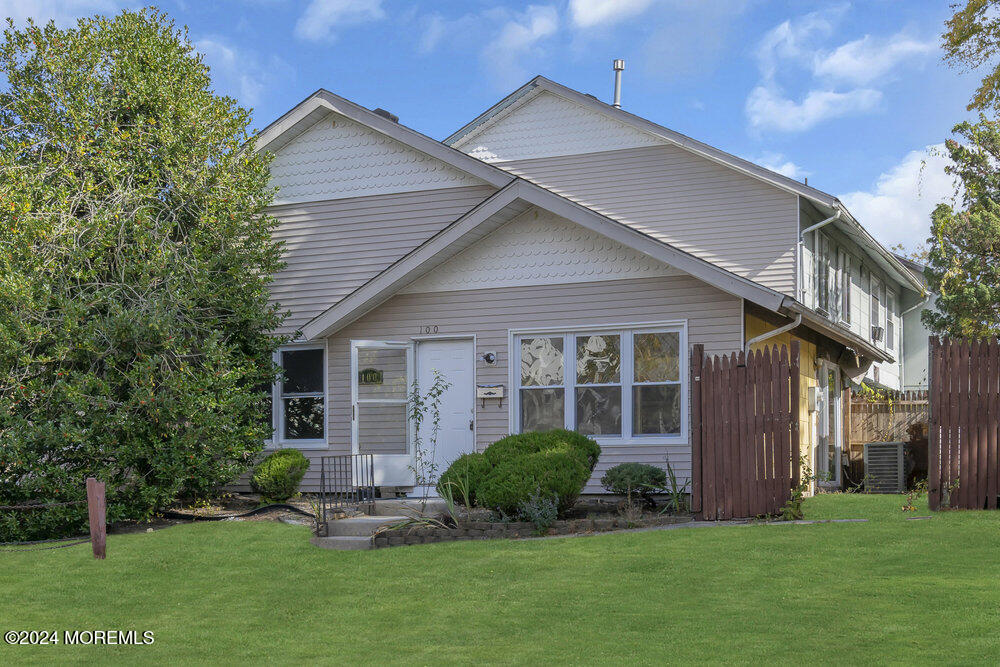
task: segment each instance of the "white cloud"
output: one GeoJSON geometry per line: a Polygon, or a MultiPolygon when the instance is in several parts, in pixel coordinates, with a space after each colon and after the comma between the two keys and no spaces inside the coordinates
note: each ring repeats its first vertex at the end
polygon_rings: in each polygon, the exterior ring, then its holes
{"type": "Polygon", "coordinates": [[[640,14],[653,5],[653,0],[569,0],[569,11],[573,25],[579,28],[606,27],[640,14]]]}
{"type": "Polygon", "coordinates": [[[293,70],[286,62],[275,56],[271,57],[266,64],[262,64],[254,54],[243,51],[218,37],[207,37],[194,42],[195,49],[204,55],[204,61],[210,67],[214,87],[218,92],[235,97],[244,106],[255,106],[260,102],[268,87],[280,80],[293,75],[293,70]]]}
{"type": "Polygon", "coordinates": [[[863,113],[875,109],[881,101],[883,95],[878,90],[862,88],[843,93],[827,90],[815,90],[808,92],[801,102],[797,102],[782,95],[781,91],[773,85],[762,85],[754,89],[748,97],[745,109],[751,125],[756,128],[776,130],[786,132],[798,132],[810,129],[819,123],[833,118],[863,113]]]}
{"type": "Polygon", "coordinates": [[[920,41],[899,33],[887,39],[877,39],[868,34],[859,39],[845,43],[831,52],[817,55],[814,62],[814,72],[819,75],[860,85],[867,84],[883,76],[899,64],[916,57],[920,57],[933,53],[937,50],[937,44],[934,40],[920,41]]]}
{"type": "Polygon", "coordinates": [[[784,21],[765,33],[755,51],[762,79],[748,95],[745,110],[752,127],[788,132],[805,131],[828,119],[866,113],[878,109],[883,93],[874,84],[901,64],[934,51],[936,45],[931,41],[923,42],[901,33],[885,38],[875,38],[869,35],[844,43],[833,49],[824,49],[818,44],[833,33],[849,5],[839,5],[784,21]],[[799,95],[789,96],[782,92],[781,76],[797,70],[800,85],[807,91],[799,95]],[[847,84],[848,90],[837,90],[834,84],[847,84]],[[807,76],[803,82],[800,75],[804,70],[807,76]]]}
{"type": "Polygon", "coordinates": [[[550,5],[529,5],[526,11],[515,16],[504,24],[495,38],[486,45],[481,54],[484,61],[498,85],[505,88],[521,83],[528,77],[528,71],[523,64],[523,60],[529,56],[540,57],[543,53],[539,46],[540,42],[556,33],[559,25],[559,17],[556,8],[550,5]]]}
{"type": "Polygon", "coordinates": [[[773,152],[766,152],[755,158],[751,158],[751,161],[773,171],[790,178],[801,180],[810,173],[781,154],[773,152]]]}
{"type": "Polygon", "coordinates": [[[811,51],[816,39],[832,32],[835,22],[844,11],[843,6],[820,12],[813,12],[797,18],[784,21],[767,32],[758,44],[755,54],[763,77],[769,80],[774,77],[781,61],[800,61],[811,51]]]}
{"type": "Polygon", "coordinates": [[[28,18],[32,18],[37,24],[44,24],[51,20],[61,26],[68,26],[79,18],[96,14],[112,14],[117,12],[119,8],[118,2],[111,0],[0,0],[0,18],[12,18],[16,24],[23,24],[28,18]]]}
{"type": "Polygon", "coordinates": [[[312,0],[297,22],[295,28],[295,34],[298,38],[310,41],[332,40],[338,27],[380,20],[386,16],[382,6],[382,0],[312,0]]]}
{"type": "Polygon", "coordinates": [[[930,232],[930,214],[939,203],[951,201],[954,195],[954,180],[944,170],[949,163],[942,143],[910,152],[894,167],[880,175],[871,191],[854,191],[841,196],[841,200],[860,223],[885,245],[890,246],[900,243],[912,250],[919,244],[926,242],[930,232]]]}

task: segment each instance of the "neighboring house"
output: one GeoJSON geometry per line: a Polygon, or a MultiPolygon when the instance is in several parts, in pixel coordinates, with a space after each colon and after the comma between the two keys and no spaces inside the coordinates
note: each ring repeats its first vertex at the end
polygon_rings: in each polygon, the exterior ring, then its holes
{"type": "MultiPolygon", "coordinates": [[[[934,294],[920,295],[909,293],[909,298],[902,303],[903,357],[903,375],[901,388],[905,390],[928,390],[929,339],[931,331],[922,323],[922,313],[933,308],[934,294]]],[[[901,256],[897,256],[901,263],[909,269],[926,290],[927,284],[924,274],[925,265],[901,256]]]]}
{"type": "MultiPolygon", "coordinates": [[[[604,452],[587,491],[599,493],[602,472],[620,462],[670,463],[682,478],[691,471],[689,351],[698,342],[712,355],[797,339],[802,342],[801,440],[807,463],[838,481],[843,444],[846,379],[868,376],[891,388],[900,386],[900,307],[922,294],[922,285],[905,266],[867,233],[836,198],[812,188],[538,76],[441,143],[407,128],[384,110],[371,111],[320,89],[259,134],[256,149],[273,152],[272,175],[278,194],[272,210],[288,263],[272,283],[273,297],[291,312],[285,332],[302,332],[278,357],[287,379],[273,391],[274,447],[297,447],[313,459],[330,454],[373,453],[380,487],[411,488],[412,440],[406,412],[407,389],[415,379],[425,388],[437,368],[453,386],[445,393],[436,459],[440,472],[457,454],[483,448],[507,433],[562,426],[593,435],[604,452]]],[[[316,491],[320,466],[313,465],[302,488],[316,491]]]]}

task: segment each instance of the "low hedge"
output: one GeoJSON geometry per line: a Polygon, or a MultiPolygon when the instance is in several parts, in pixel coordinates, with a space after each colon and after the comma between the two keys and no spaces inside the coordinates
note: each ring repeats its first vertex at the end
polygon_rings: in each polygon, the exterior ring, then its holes
{"type": "Polygon", "coordinates": [[[250,480],[252,489],[256,492],[261,494],[263,500],[273,502],[283,502],[294,496],[298,492],[300,484],[310,464],[304,455],[298,449],[282,449],[269,455],[256,467],[250,480]]]}
{"type": "Polygon", "coordinates": [[[601,480],[603,487],[611,493],[625,497],[632,502],[640,496],[648,503],[652,502],[652,495],[665,489],[667,485],[667,475],[663,469],[653,465],[637,463],[624,463],[615,466],[608,470],[601,480]]]}
{"type": "MultiPolygon", "coordinates": [[[[502,513],[508,516],[516,516],[522,505],[535,497],[555,500],[561,517],[573,506],[590,477],[600,455],[600,447],[594,440],[580,434],[562,429],[552,431],[511,435],[492,444],[481,454],[467,454],[456,460],[441,477],[438,486],[439,493],[449,482],[468,483],[470,502],[502,513]]],[[[451,489],[456,501],[464,501],[460,494],[453,485],[451,489]]]]}

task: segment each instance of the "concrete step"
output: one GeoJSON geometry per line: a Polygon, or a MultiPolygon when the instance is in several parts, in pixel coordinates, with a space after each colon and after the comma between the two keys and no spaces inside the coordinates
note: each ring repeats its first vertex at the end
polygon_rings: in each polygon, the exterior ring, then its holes
{"type": "Polygon", "coordinates": [[[311,538],[311,543],[316,546],[321,548],[335,550],[368,550],[372,549],[372,538],[369,536],[334,536],[332,537],[315,537],[311,538]]]}
{"type": "Polygon", "coordinates": [[[378,516],[399,515],[405,513],[412,516],[422,512],[428,515],[436,515],[445,512],[448,504],[441,498],[429,498],[425,499],[415,498],[401,498],[399,499],[378,499],[374,504],[373,514],[378,516]]]}
{"type": "Polygon", "coordinates": [[[387,516],[368,516],[345,518],[327,522],[327,537],[363,537],[370,538],[380,527],[406,520],[409,517],[397,515],[387,516]]]}

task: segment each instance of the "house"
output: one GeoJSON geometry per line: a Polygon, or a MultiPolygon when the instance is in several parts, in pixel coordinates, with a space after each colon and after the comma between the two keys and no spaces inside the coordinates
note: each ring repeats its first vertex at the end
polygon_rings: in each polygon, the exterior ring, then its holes
{"type": "MultiPolygon", "coordinates": [[[[929,340],[931,333],[922,320],[922,313],[933,308],[933,294],[918,295],[910,293],[909,300],[902,303],[902,321],[903,343],[902,353],[903,375],[901,383],[901,390],[927,390],[929,378],[928,366],[929,360],[929,340]]],[[[897,255],[897,259],[910,270],[927,292],[927,282],[924,276],[925,265],[908,258],[897,255]]]]}
{"type": "MultiPolygon", "coordinates": [[[[835,197],[541,77],[534,78],[440,143],[405,126],[383,109],[369,110],[324,90],[315,92],[261,132],[255,148],[273,153],[272,174],[278,193],[270,212],[280,221],[276,234],[284,242],[287,265],[273,280],[272,297],[291,312],[284,333],[301,332],[278,356],[286,377],[273,391],[274,447],[297,447],[313,459],[334,454],[373,453],[377,485],[407,491],[414,485],[412,440],[407,415],[407,389],[415,379],[426,388],[436,368],[448,379],[434,460],[441,470],[459,453],[482,449],[507,433],[565,426],[594,436],[604,452],[586,492],[599,492],[603,471],[621,462],[670,463],[681,478],[691,475],[689,351],[698,342],[713,354],[799,339],[802,345],[801,443],[806,460],[837,484],[844,437],[847,381],[866,378],[896,389],[902,373],[900,305],[922,294],[922,285],[900,260],[883,248],[835,197]]],[[[312,466],[302,489],[317,490],[319,465],[312,466]]]]}

